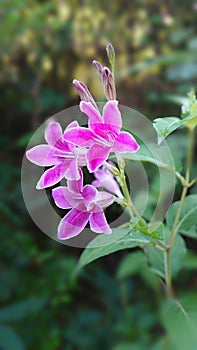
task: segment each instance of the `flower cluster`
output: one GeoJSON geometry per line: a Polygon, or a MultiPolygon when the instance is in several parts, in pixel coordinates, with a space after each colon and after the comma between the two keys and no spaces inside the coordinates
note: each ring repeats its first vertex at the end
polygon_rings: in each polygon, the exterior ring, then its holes
{"type": "MultiPolygon", "coordinates": [[[[60,222],[58,229],[58,239],[67,239],[78,235],[85,227],[89,221],[91,231],[98,233],[103,233],[110,234],[111,230],[106,220],[104,213],[104,209],[113,203],[117,197],[124,198],[119,187],[112,174],[108,169],[112,166],[107,161],[111,152],[113,152],[117,155],[127,152],[136,152],[139,148],[138,144],[132,135],[127,132],[121,131],[122,121],[116,98],[114,79],[112,72],[106,67],[103,68],[99,62],[93,61],[94,66],[96,67],[101,75],[105,95],[108,100],[103,109],[102,116],[100,113],[97,105],[86,85],[80,81],[74,80],[73,83],[79,94],[81,101],[79,106],[81,111],[88,117],[88,127],[80,127],[76,120],[69,124],[63,133],[59,123],[53,122],[45,129],[45,139],[47,144],[38,145],[27,151],[26,156],[33,163],[37,165],[50,168],[45,170],[38,182],[36,188],[41,189],[47,188],[57,184],[65,177],[67,181],[67,187],[60,186],[53,189],[52,194],[55,204],[62,209],[71,209],[60,222]],[[91,185],[83,185],[83,167],[87,167],[88,171],[95,175],[95,179],[91,185]]],[[[107,49],[109,59],[114,63],[114,52],[110,45],[107,49]]]]}

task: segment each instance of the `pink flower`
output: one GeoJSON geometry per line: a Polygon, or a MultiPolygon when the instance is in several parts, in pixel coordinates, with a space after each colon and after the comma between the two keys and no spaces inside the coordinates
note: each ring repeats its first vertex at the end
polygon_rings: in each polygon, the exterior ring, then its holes
{"type": "Polygon", "coordinates": [[[112,204],[114,200],[114,196],[111,194],[103,191],[99,192],[94,186],[90,185],[85,185],[83,188],[83,174],[80,169],[80,179],[76,181],[67,180],[68,187],[58,187],[52,190],[52,195],[57,206],[63,209],[71,209],[61,221],[58,227],[58,238],[63,240],[68,239],[77,235],[83,230],[88,222],[90,223],[90,229],[97,233],[103,233],[110,234],[111,230],[107,222],[104,214],[103,209],[112,204]]]}
{"type": "Polygon", "coordinates": [[[87,154],[87,166],[89,171],[93,172],[99,168],[107,159],[110,152],[122,153],[129,152],[135,152],[139,149],[139,145],[129,132],[121,132],[120,130],[122,126],[122,121],[120,112],[118,108],[118,101],[114,100],[106,103],[103,109],[103,118],[100,114],[98,110],[93,107],[91,103],[83,101],[81,101],[80,106],[81,111],[85,113],[89,118],[89,128],[77,127],[70,128],[64,135],[66,140],[76,145],[83,147],[89,147],[87,154]]]}
{"type": "MultiPolygon", "coordinates": [[[[44,172],[37,184],[36,188],[39,189],[46,188],[54,185],[60,181],[64,176],[68,179],[76,179],[74,180],[80,179],[79,166],[86,165],[86,149],[82,150],[77,148],[72,144],[68,142],[63,138],[62,131],[60,124],[56,122],[52,122],[46,129],[45,134],[45,138],[48,144],[44,144],[38,145],[27,151],[26,154],[27,158],[33,163],[40,166],[54,166],[48,170],[44,172]]],[[[66,129],[68,132],[69,128],[78,127],[78,122],[71,122],[66,129]]]]}
{"type": "Polygon", "coordinates": [[[105,167],[107,166],[103,166],[102,168],[95,171],[94,174],[94,175],[96,179],[92,183],[93,186],[98,187],[96,188],[102,187],[112,193],[116,194],[119,198],[123,198],[123,196],[120,190],[119,186],[111,172],[105,167]]]}

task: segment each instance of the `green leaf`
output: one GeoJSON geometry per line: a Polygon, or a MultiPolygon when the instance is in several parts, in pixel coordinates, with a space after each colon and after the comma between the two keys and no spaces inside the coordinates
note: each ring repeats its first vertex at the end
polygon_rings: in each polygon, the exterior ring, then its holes
{"type": "Polygon", "coordinates": [[[111,254],[111,253],[125,249],[132,248],[150,243],[152,240],[138,232],[128,228],[120,228],[112,229],[112,235],[105,235],[103,234],[98,236],[90,242],[83,252],[81,256],[79,261],[78,268],[80,268],[101,257],[111,254]]]}
{"type": "MultiPolygon", "coordinates": [[[[146,246],[146,250],[145,251],[147,255],[150,266],[152,271],[156,274],[163,278],[165,277],[165,260],[166,258],[165,253],[160,250],[157,249],[153,246],[146,246]]],[[[172,276],[174,276],[178,273],[181,268],[183,264],[183,260],[186,253],[186,248],[185,243],[182,237],[180,236],[176,236],[173,247],[171,251],[171,268],[172,276]]],[[[164,231],[164,235],[165,241],[168,244],[170,233],[165,227],[164,231]]]]}
{"type": "Polygon", "coordinates": [[[22,340],[16,332],[11,328],[6,326],[0,325],[0,349],[3,350],[25,350],[25,347],[22,341],[22,340]]]}
{"type": "Polygon", "coordinates": [[[187,251],[187,252],[184,258],[183,263],[183,268],[187,269],[188,270],[197,270],[197,258],[195,253],[191,251],[187,251]]]}
{"type": "Polygon", "coordinates": [[[162,323],[166,330],[169,338],[170,346],[175,346],[179,350],[196,350],[197,340],[197,300],[192,301],[189,297],[189,303],[185,301],[171,300],[165,301],[162,306],[161,313],[161,319],[162,323]]]}
{"type": "MultiPolygon", "coordinates": [[[[177,226],[177,231],[180,233],[192,238],[197,238],[197,224],[196,220],[197,214],[197,196],[195,193],[194,195],[190,195],[185,198],[178,225],[177,226]]],[[[169,210],[166,217],[167,225],[170,230],[172,229],[175,218],[178,208],[180,201],[178,201],[174,203],[173,204],[169,210]]]]}
{"type": "Polygon", "coordinates": [[[0,309],[0,321],[3,322],[11,322],[20,320],[24,318],[30,314],[38,312],[45,304],[47,300],[47,299],[43,297],[44,298],[34,298],[24,301],[15,303],[0,309]]]}
{"type": "Polygon", "coordinates": [[[131,276],[137,273],[137,274],[141,276],[144,281],[152,288],[157,291],[160,285],[158,278],[155,275],[150,269],[147,263],[147,259],[145,255],[142,251],[134,251],[134,252],[127,254],[121,261],[117,271],[117,278],[119,279],[123,279],[131,276]]]}
{"type": "Polygon", "coordinates": [[[182,120],[176,117],[166,117],[164,118],[158,118],[153,121],[153,125],[157,133],[158,137],[158,144],[159,144],[170,134],[178,128],[183,124],[182,120]]]}
{"type": "Polygon", "coordinates": [[[170,164],[170,160],[165,159],[165,161],[159,157],[158,151],[157,153],[155,150],[155,152],[145,145],[140,145],[140,149],[138,150],[136,154],[132,153],[126,153],[122,154],[123,159],[136,160],[147,162],[149,162],[159,167],[167,168],[172,165],[172,161],[170,164]],[[154,153],[156,154],[153,154],[154,153]]]}
{"type": "Polygon", "coordinates": [[[118,279],[122,279],[132,275],[136,273],[142,269],[143,267],[147,265],[147,261],[146,257],[143,252],[139,251],[135,252],[133,252],[126,255],[122,260],[118,268],[117,273],[117,277],[118,279]]]}
{"type": "Polygon", "coordinates": [[[181,111],[181,116],[183,119],[184,124],[191,129],[194,129],[197,124],[197,101],[196,97],[195,92],[192,88],[191,90],[188,94],[188,98],[186,102],[183,105],[181,111]]]}
{"type": "MultiPolygon", "coordinates": [[[[174,173],[175,173],[175,167],[177,171],[181,171],[181,167],[180,160],[175,156],[170,152],[170,148],[167,153],[166,150],[167,150],[166,146],[160,145],[162,146],[154,145],[147,145],[149,146],[142,144],[144,145],[140,145],[140,149],[135,153],[125,153],[121,156],[125,159],[137,161],[146,162],[156,165],[157,167],[166,169],[174,173]]],[[[114,157],[113,156],[109,158],[113,160],[114,157]]]]}

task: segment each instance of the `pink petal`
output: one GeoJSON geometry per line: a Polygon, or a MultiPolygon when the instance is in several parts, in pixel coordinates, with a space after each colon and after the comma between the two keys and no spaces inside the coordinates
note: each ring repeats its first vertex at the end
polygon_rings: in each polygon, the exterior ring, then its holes
{"type": "Polygon", "coordinates": [[[114,202],[115,198],[112,194],[104,191],[99,191],[97,197],[96,203],[98,204],[100,208],[105,208],[109,206],[114,202]]]}
{"type": "Polygon", "coordinates": [[[49,145],[54,146],[62,137],[62,130],[60,124],[56,122],[53,122],[46,128],[45,133],[45,138],[49,145]]]}
{"type": "Polygon", "coordinates": [[[82,189],[83,185],[83,173],[81,169],[79,167],[79,179],[77,180],[69,180],[67,181],[68,187],[71,191],[78,193],[80,193],[82,189]]]}
{"type": "Polygon", "coordinates": [[[92,183],[93,186],[97,188],[100,187],[100,181],[98,180],[94,180],[92,183]]]}
{"type": "Polygon", "coordinates": [[[90,208],[88,208],[89,206],[95,198],[97,194],[97,192],[96,188],[91,185],[85,185],[82,191],[82,195],[84,199],[84,203],[89,211],[90,208]]]}
{"type": "Polygon", "coordinates": [[[91,212],[89,220],[90,222],[90,226],[91,230],[97,233],[103,233],[108,234],[112,233],[112,231],[107,222],[104,214],[101,210],[100,212],[92,213],[91,212]]]}
{"type": "Polygon", "coordinates": [[[52,151],[50,146],[46,145],[38,145],[27,151],[26,154],[27,159],[31,161],[33,163],[40,166],[50,166],[55,164],[58,162],[58,158],[55,156],[53,151],[52,151]]]}
{"type": "Polygon", "coordinates": [[[79,125],[77,121],[75,121],[71,122],[66,128],[65,131],[73,128],[79,127],[79,125]]]}
{"type": "Polygon", "coordinates": [[[103,123],[103,119],[100,114],[98,110],[94,108],[94,106],[89,102],[81,101],[80,103],[80,107],[81,111],[85,113],[89,118],[89,125],[94,128],[94,124],[101,123],[103,123]]]}
{"type": "Polygon", "coordinates": [[[70,195],[70,192],[68,188],[64,187],[58,187],[52,190],[52,196],[54,200],[56,205],[61,208],[63,209],[67,209],[72,208],[72,205],[67,201],[67,197],[68,199],[70,195]],[[69,194],[67,193],[68,191],[69,193],[69,194]]]}
{"type": "Polygon", "coordinates": [[[100,167],[108,157],[110,152],[111,148],[107,147],[99,146],[101,145],[94,144],[89,150],[87,154],[88,165],[88,169],[91,173],[92,172],[98,169],[99,165],[100,167]]]}
{"type": "Polygon", "coordinates": [[[86,128],[81,127],[77,128],[69,129],[69,130],[65,132],[64,137],[65,140],[79,146],[86,147],[90,146],[92,143],[95,137],[94,133],[90,130],[86,128]]]}
{"type": "Polygon", "coordinates": [[[139,146],[134,137],[130,134],[127,132],[121,132],[115,142],[113,147],[113,151],[121,153],[127,152],[131,152],[133,153],[139,150],[139,146]]]}
{"type": "Polygon", "coordinates": [[[71,180],[78,180],[80,177],[78,165],[77,158],[69,160],[64,160],[65,167],[65,171],[64,175],[66,179],[71,180]]]}
{"type": "Polygon", "coordinates": [[[50,169],[44,172],[44,173],[41,177],[36,186],[37,189],[41,189],[53,186],[54,185],[60,181],[63,177],[65,172],[65,169],[61,162],[50,169]]]}
{"type": "Polygon", "coordinates": [[[103,113],[104,121],[105,124],[109,124],[111,129],[115,132],[118,133],[120,130],[122,126],[122,120],[120,112],[118,108],[118,101],[114,100],[112,101],[108,101],[105,105],[103,109],[103,113]]]}
{"type": "Polygon", "coordinates": [[[52,190],[52,195],[55,202],[57,206],[63,209],[67,209],[75,207],[77,207],[83,200],[82,196],[79,194],[71,191],[69,188],[60,186],[52,190]]]}
{"type": "Polygon", "coordinates": [[[68,239],[78,235],[85,227],[88,222],[89,218],[89,213],[87,212],[81,211],[77,209],[72,209],[60,222],[59,226],[58,227],[58,238],[64,240],[64,239],[68,239]]]}

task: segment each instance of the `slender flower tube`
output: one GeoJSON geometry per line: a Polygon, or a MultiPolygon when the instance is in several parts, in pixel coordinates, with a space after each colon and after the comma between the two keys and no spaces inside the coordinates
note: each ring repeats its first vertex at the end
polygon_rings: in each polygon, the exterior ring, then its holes
{"type": "Polygon", "coordinates": [[[88,222],[90,223],[90,229],[97,233],[101,233],[110,234],[112,231],[107,222],[104,214],[103,209],[112,204],[115,198],[112,194],[102,191],[99,192],[95,187],[91,185],[87,185],[83,186],[83,174],[80,168],[80,179],[76,181],[67,180],[68,187],[58,187],[52,190],[52,195],[56,205],[63,209],[71,209],[61,221],[58,227],[58,238],[63,240],[71,238],[78,235],[85,227],[88,222]]]}
{"type": "Polygon", "coordinates": [[[94,175],[96,179],[92,183],[93,186],[98,187],[96,188],[102,187],[108,191],[116,195],[117,197],[122,198],[123,198],[123,196],[120,190],[119,186],[111,172],[105,167],[107,166],[102,166],[104,167],[100,168],[94,172],[94,175]]]}
{"type": "MultiPolygon", "coordinates": [[[[80,166],[86,165],[86,149],[81,150],[65,140],[63,136],[62,131],[60,124],[56,122],[52,122],[46,129],[45,134],[45,138],[48,144],[44,144],[38,145],[27,151],[26,154],[27,159],[33,163],[39,166],[53,166],[53,167],[45,171],[38,182],[36,188],[41,189],[53,186],[57,183],[64,177],[71,180],[76,180],[80,178],[79,167],[80,166]]],[[[67,131],[71,128],[75,127],[79,127],[78,123],[74,121],[68,125],[65,131],[67,131]]]]}
{"type": "Polygon", "coordinates": [[[80,127],[74,127],[65,132],[64,137],[67,141],[81,147],[89,147],[87,154],[87,166],[89,171],[93,172],[99,168],[108,158],[110,152],[120,153],[131,152],[135,152],[139,149],[139,145],[131,134],[127,132],[121,132],[122,122],[121,115],[118,106],[118,101],[114,100],[115,101],[108,101],[103,108],[103,118],[100,114],[92,105],[91,103],[82,101],[80,104],[80,108],[89,118],[88,128],[80,127]]]}

